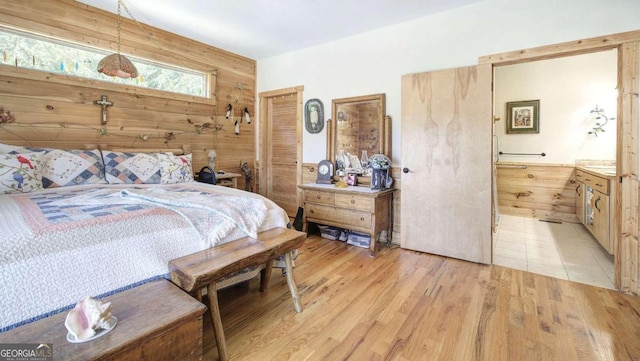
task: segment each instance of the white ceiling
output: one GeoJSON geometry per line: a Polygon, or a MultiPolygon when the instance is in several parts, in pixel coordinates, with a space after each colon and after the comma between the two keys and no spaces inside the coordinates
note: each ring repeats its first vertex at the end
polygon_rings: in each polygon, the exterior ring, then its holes
{"type": "MultiPolygon", "coordinates": [[[[439,12],[481,1],[475,0],[262,0],[124,0],[124,3],[137,21],[257,60],[262,59],[313,46],[433,14],[439,12]]],[[[81,2],[113,13],[117,13],[117,0],[78,0],[81,2]]],[[[121,14],[128,17],[124,8],[121,14]]]]}

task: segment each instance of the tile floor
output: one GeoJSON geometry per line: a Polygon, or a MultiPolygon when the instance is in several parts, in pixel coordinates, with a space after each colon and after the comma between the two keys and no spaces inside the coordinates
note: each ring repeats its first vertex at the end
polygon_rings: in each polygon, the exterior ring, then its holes
{"type": "Polygon", "coordinates": [[[494,264],[581,283],[613,289],[614,268],[613,257],[604,250],[583,225],[571,223],[564,223],[560,224],[540,221],[536,219],[505,215],[501,215],[498,229],[494,239],[494,264]]]}

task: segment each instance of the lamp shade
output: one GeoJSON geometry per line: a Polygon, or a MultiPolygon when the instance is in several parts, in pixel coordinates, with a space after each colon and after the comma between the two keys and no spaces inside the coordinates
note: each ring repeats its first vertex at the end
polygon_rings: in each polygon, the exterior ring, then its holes
{"type": "Polygon", "coordinates": [[[114,76],[122,78],[136,78],[138,75],[138,71],[131,61],[126,57],[118,53],[114,53],[103,58],[98,64],[97,71],[106,75],[110,76],[114,76]]]}

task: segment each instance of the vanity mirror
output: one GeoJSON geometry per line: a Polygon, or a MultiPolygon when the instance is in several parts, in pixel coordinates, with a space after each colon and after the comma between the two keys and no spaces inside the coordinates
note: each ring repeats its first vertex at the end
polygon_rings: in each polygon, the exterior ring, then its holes
{"type": "Polygon", "coordinates": [[[365,175],[366,171],[362,162],[366,162],[368,158],[374,154],[384,154],[390,157],[390,117],[385,115],[385,94],[374,94],[364,96],[336,99],[332,99],[332,119],[327,122],[327,156],[336,166],[336,170],[343,170],[347,173],[365,175]]]}

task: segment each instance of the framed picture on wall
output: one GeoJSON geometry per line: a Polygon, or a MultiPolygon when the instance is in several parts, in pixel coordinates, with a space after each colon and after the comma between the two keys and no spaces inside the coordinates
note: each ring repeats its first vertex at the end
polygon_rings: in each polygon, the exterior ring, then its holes
{"type": "Polygon", "coordinates": [[[529,100],[527,101],[523,101],[507,102],[507,126],[506,133],[509,134],[535,133],[539,133],[539,100],[529,100]]]}

